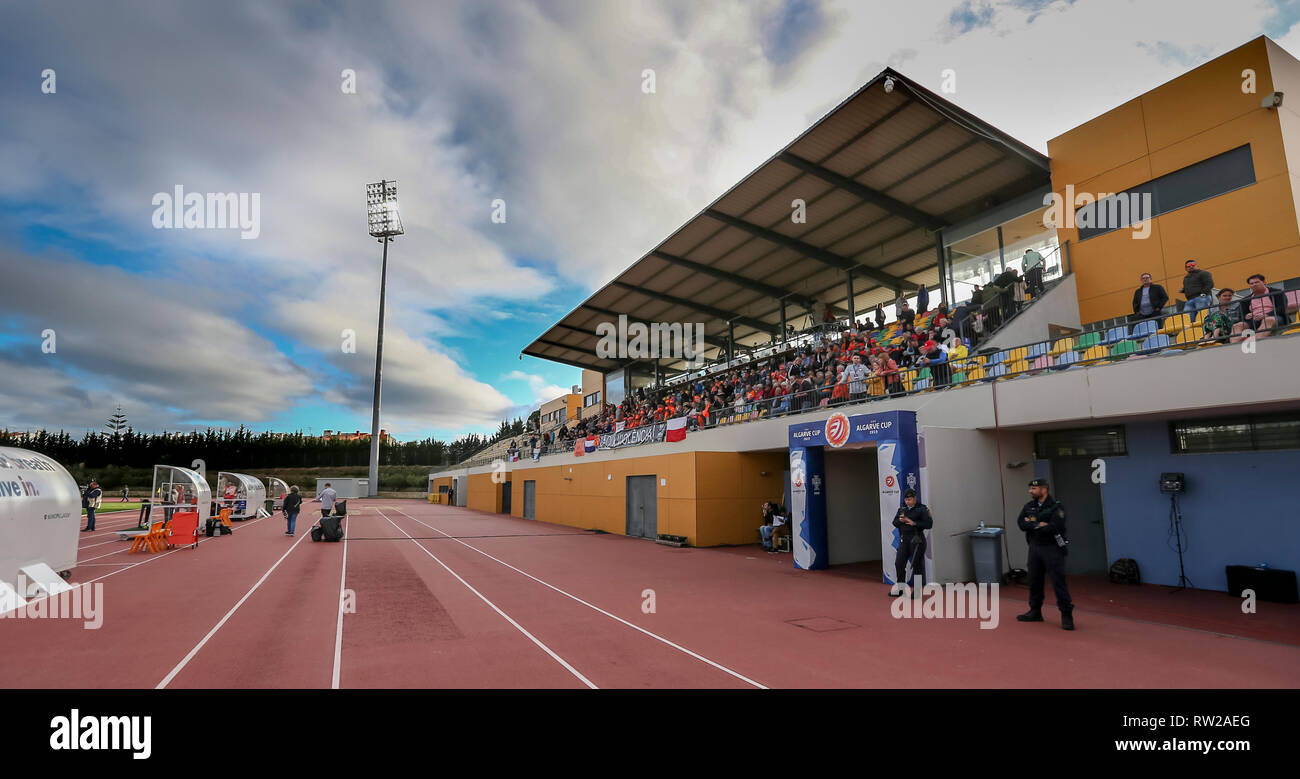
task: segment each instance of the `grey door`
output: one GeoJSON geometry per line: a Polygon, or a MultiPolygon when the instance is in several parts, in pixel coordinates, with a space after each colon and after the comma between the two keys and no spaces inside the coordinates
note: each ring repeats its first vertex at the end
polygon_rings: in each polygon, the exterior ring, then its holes
{"type": "Polygon", "coordinates": [[[1051,460],[1052,476],[1050,493],[1065,506],[1067,514],[1067,535],[1070,542],[1066,559],[1067,574],[1104,574],[1109,570],[1100,485],[1092,482],[1091,458],[1063,458],[1051,460]]]}
{"type": "Polygon", "coordinates": [[[535,519],[535,480],[525,480],[523,484],[523,518],[528,519],[535,519]]]}
{"type": "Polygon", "coordinates": [[[632,537],[657,538],[657,492],[656,487],[657,475],[647,476],[628,476],[626,492],[626,534],[632,537]]]}
{"type": "Polygon", "coordinates": [[[511,514],[512,492],[512,485],[511,481],[506,481],[502,486],[503,491],[502,496],[502,513],[507,514],[511,514]]]}

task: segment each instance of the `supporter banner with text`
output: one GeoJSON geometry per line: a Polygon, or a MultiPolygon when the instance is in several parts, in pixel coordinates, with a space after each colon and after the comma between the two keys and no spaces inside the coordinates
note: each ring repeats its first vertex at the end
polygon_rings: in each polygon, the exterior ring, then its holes
{"type": "Polygon", "coordinates": [[[603,450],[614,449],[643,444],[663,442],[666,438],[668,423],[662,422],[621,431],[600,435],[598,449],[603,450]]]}

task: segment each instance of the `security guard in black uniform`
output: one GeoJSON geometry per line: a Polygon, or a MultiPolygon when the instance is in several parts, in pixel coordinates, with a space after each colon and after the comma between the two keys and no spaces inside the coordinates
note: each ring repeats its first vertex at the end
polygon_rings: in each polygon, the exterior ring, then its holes
{"type": "Polygon", "coordinates": [[[923,504],[918,503],[915,491],[909,488],[904,494],[904,506],[900,508],[892,523],[899,530],[900,540],[895,559],[896,576],[895,583],[890,592],[891,596],[903,595],[904,590],[907,562],[911,560],[914,575],[924,576],[923,562],[926,545],[924,531],[933,527],[933,521],[929,509],[923,504]]]}
{"type": "Polygon", "coordinates": [[[1040,610],[1044,600],[1044,573],[1050,576],[1061,617],[1063,630],[1075,630],[1072,615],[1073,608],[1065,578],[1065,562],[1068,541],[1066,537],[1066,513],[1064,507],[1049,494],[1047,480],[1038,478],[1029,482],[1030,501],[1026,503],[1018,518],[1018,527],[1025,532],[1028,546],[1029,611],[1016,617],[1021,622],[1044,621],[1040,610]]]}

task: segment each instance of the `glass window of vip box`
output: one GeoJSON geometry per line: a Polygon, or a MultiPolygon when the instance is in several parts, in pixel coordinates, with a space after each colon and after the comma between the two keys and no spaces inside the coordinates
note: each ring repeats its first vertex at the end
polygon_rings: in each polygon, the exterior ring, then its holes
{"type": "Polygon", "coordinates": [[[1247,144],[1198,162],[1079,208],[1074,214],[1080,241],[1134,225],[1141,221],[1198,203],[1256,183],[1250,146],[1247,144]]]}
{"type": "Polygon", "coordinates": [[[1055,459],[1071,457],[1090,457],[1123,456],[1128,454],[1125,432],[1123,426],[1103,426],[1098,427],[1066,429],[1036,432],[1034,436],[1035,458],[1040,459],[1055,459]]]}
{"type": "Polygon", "coordinates": [[[1280,414],[1236,416],[1176,421],[1169,424],[1172,452],[1176,454],[1188,454],[1296,449],[1300,449],[1300,412],[1289,412],[1280,414]]]}

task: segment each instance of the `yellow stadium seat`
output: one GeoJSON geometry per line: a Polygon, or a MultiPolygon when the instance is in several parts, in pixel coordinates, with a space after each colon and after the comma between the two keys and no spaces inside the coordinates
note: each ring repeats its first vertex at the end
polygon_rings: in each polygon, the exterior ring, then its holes
{"type": "Polygon", "coordinates": [[[1166,335],[1175,336],[1179,333],[1189,328],[1191,324],[1191,318],[1186,314],[1178,314],[1167,318],[1166,319],[1159,332],[1166,335]]]}
{"type": "MultiPolygon", "coordinates": [[[[1027,357],[1028,351],[1028,347],[1022,347],[1010,350],[1009,350],[1005,359],[1008,363],[1012,363],[1020,361],[1024,361],[1027,357]]],[[[1008,366],[1008,370],[1010,371],[1012,367],[1008,366]]]]}
{"type": "Polygon", "coordinates": [[[1075,350],[1075,339],[1068,337],[1054,342],[1049,352],[1050,355],[1054,357],[1069,351],[1075,350]]]}
{"type": "Polygon", "coordinates": [[[1110,356],[1108,347],[1097,345],[1088,349],[1080,356],[1079,363],[1087,363],[1092,362],[1106,358],[1110,356]]]}
{"type": "MultiPolygon", "coordinates": [[[[1013,361],[1009,361],[1006,367],[1008,374],[1019,374],[1028,372],[1030,367],[1028,361],[1023,358],[1023,354],[1021,359],[1017,359],[1013,361]]],[[[1022,348],[1014,351],[1019,352],[1026,352],[1027,350],[1022,348]]]]}

